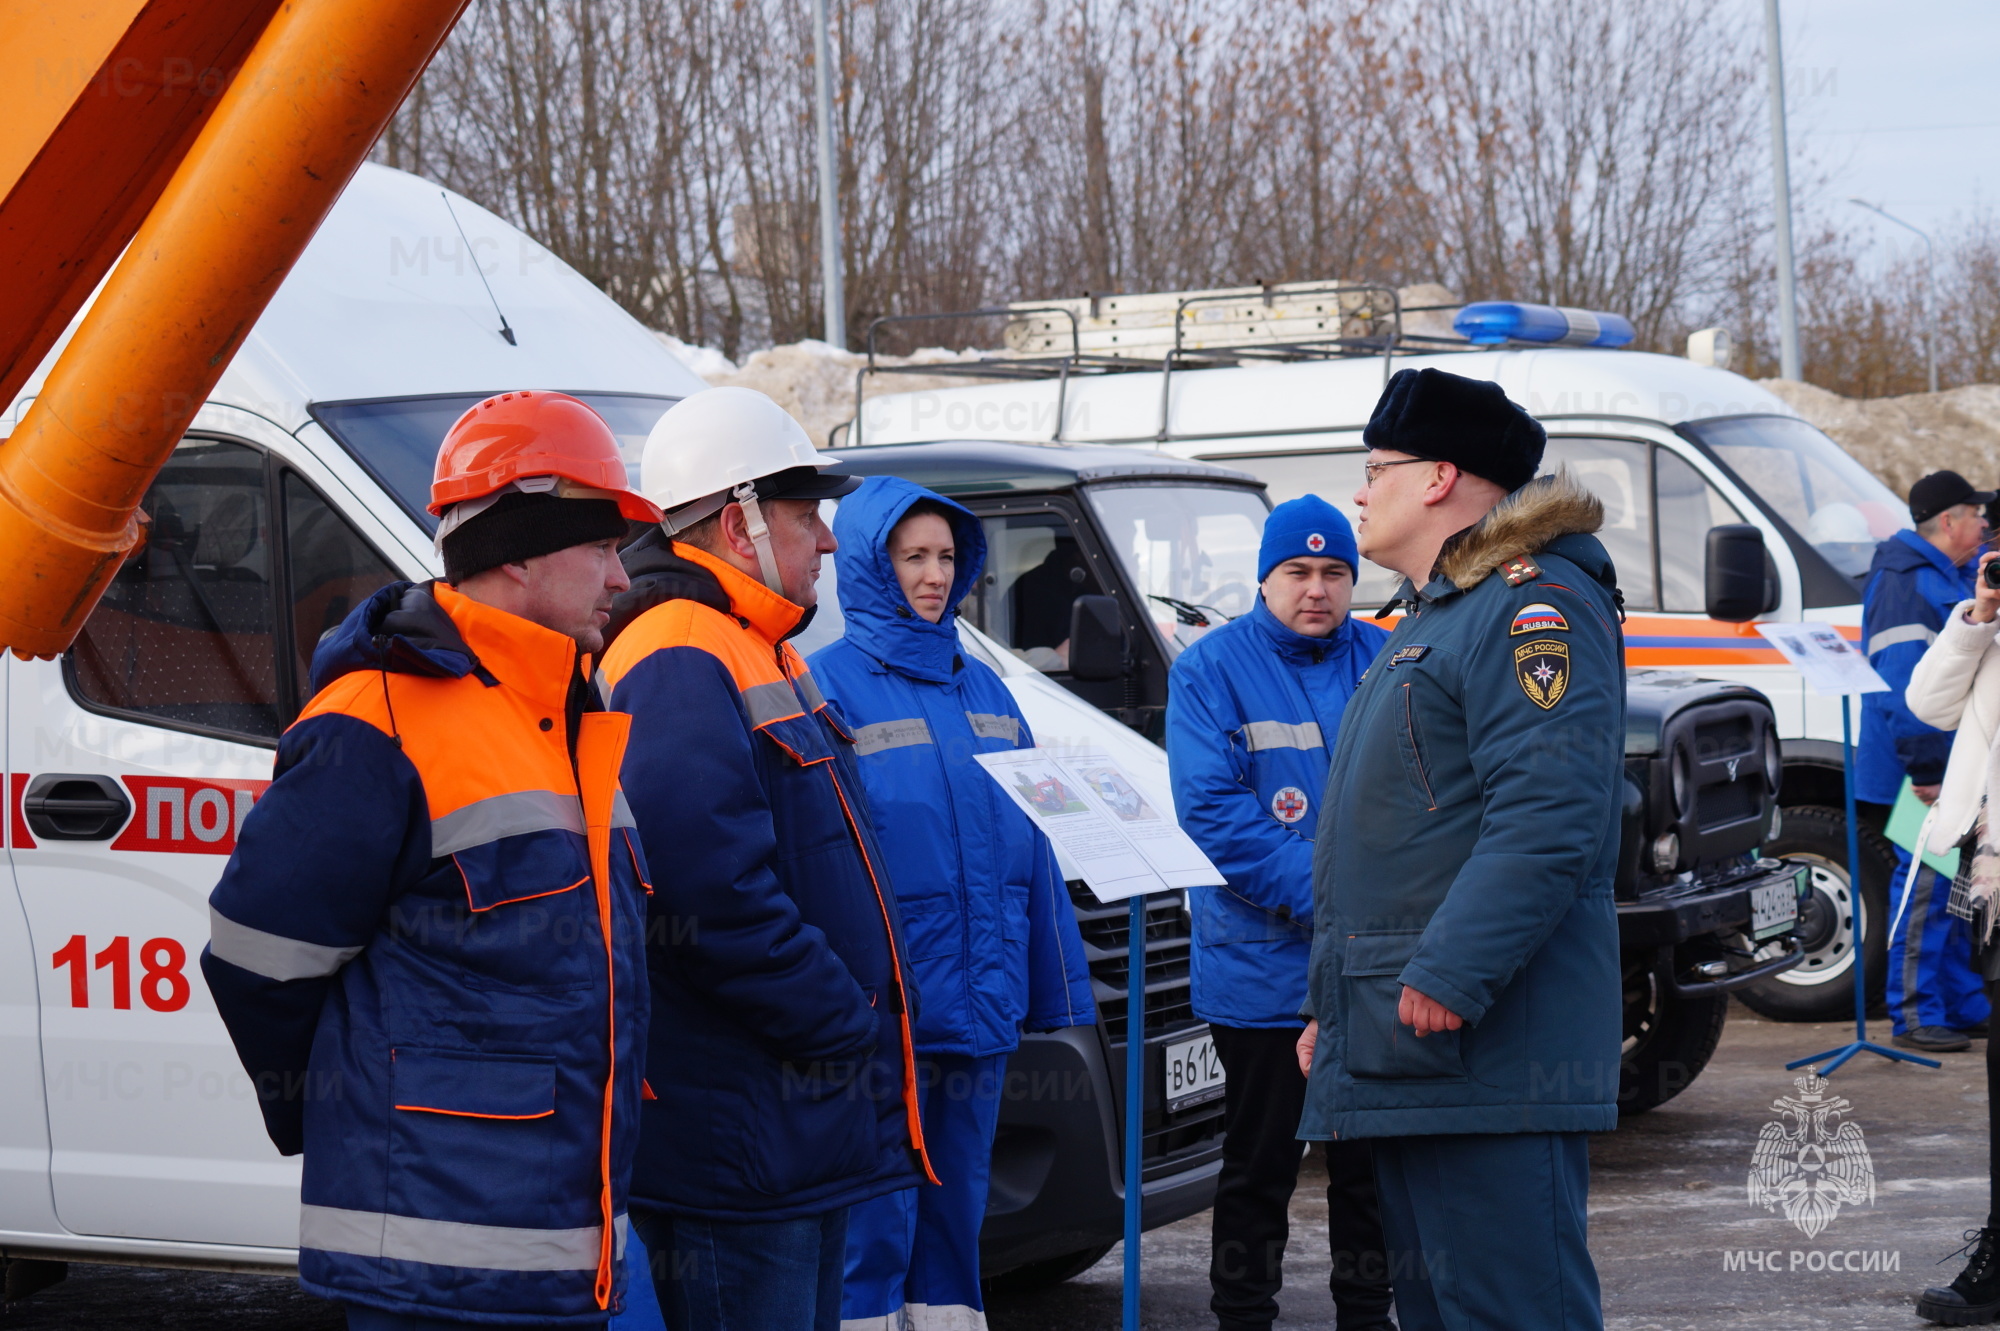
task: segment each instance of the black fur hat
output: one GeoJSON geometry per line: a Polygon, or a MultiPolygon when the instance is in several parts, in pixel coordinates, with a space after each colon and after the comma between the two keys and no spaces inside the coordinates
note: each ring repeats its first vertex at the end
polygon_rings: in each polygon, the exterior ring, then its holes
{"type": "Polygon", "coordinates": [[[1510,400],[1496,383],[1459,376],[1431,368],[1401,370],[1390,377],[1362,436],[1367,447],[1406,453],[1428,460],[1450,462],[1463,471],[1485,478],[1513,492],[1531,480],[1540,466],[1546,443],[1545,430],[1532,416],[1510,400]]]}

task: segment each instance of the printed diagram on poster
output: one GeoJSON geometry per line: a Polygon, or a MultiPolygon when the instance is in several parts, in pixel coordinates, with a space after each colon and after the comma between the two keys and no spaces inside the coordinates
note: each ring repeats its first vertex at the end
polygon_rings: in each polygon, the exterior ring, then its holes
{"type": "Polygon", "coordinates": [[[1866,657],[1831,624],[1818,622],[1760,623],[1755,628],[1797,669],[1814,692],[1826,697],[1886,691],[1891,687],[1870,666],[1866,657]]]}
{"type": "Polygon", "coordinates": [[[1109,903],[1152,892],[1223,884],[1225,880],[1171,816],[1156,808],[1112,757],[1100,750],[1071,749],[1061,757],[1039,747],[974,756],[1023,812],[1029,814],[1075,867],[1098,900],[1109,903]]]}

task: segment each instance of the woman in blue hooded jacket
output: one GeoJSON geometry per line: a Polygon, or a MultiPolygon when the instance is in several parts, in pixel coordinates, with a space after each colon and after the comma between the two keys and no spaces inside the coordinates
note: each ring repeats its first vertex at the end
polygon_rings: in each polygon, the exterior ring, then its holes
{"type": "Polygon", "coordinates": [[[970,511],[907,480],[873,477],[842,501],[834,523],[845,637],[811,657],[812,675],[852,728],[868,803],[902,914],[917,995],[914,1029],[925,1138],[941,1185],[927,1184],[856,1205],[850,1213],[843,1327],[984,1327],[978,1242],[1007,1055],[1021,1033],[1096,1022],[1083,948],[1066,888],[1050,845],[972,756],[1035,744],[1025,719],[996,672],[959,652],[954,611],[981,573],[986,548],[982,528],[970,511]]]}

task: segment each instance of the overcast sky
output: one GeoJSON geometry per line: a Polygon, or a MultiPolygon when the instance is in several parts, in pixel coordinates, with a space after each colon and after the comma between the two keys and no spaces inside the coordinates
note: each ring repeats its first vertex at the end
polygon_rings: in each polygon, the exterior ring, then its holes
{"type": "MultiPolygon", "coordinates": [[[[1825,201],[1830,221],[1866,236],[1869,226],[1882,245],[1922,246],[1916,238],[1842,201],[1850,195],[1865,198],[1923,229],[1947,227],[1979,204],[2000,210],[2000,4],[1992,0],[1781,0],[1794,155],[1832,174],[1825,201]]],[[[1742,0],[1761,30],[1762,0],[1742,0]]]]}

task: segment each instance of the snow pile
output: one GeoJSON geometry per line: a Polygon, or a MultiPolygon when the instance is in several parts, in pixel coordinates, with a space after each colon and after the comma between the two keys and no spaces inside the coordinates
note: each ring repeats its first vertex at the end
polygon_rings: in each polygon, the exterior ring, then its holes
{"type": "Polygon", "coordinates": [[[1899,495],[1907,495],[1912,484],[1923,475],[1942,469],[1956,470],[1981,489],[2000,485],[2000,385],[1983,384],[1890,398],[1851,399],[1802,382],[1765,379],[1762,385],[1826,433],[1899,495]]]}
{"type": "MultiPolygon", "coordinates": [[[[839,350],[821,340],[808,340],[754,352],[739,367],[713,349],[688,346],[661,335],[670,348],[713,386],[740,386],[755,389],[773,398],[804,426],[818,447],[827,447],[829,432],[853,418],[857,375],[868,360],[864,354],[839,350]]],[[[866,390],[870,395],[964,386],[982,381],[955,375],[872,375],[866,390]]],[[[896,366],[935,364],[974,359],[986,353],[927,348],[907,357],[877,356],[877,364],[896,366]]]]}

